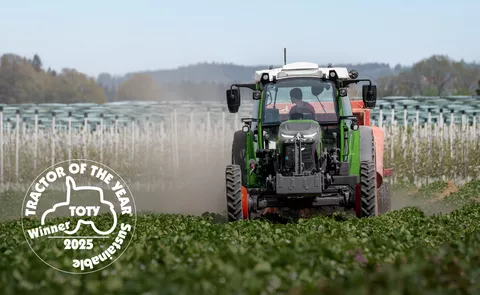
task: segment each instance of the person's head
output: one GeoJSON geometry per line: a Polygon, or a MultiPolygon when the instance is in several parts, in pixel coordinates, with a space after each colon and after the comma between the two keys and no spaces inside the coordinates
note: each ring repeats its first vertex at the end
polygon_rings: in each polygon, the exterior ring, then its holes
{"type": "Polygon", "coordinates": [[[300,101],[302,101],[303,96],[302,92],[300,88],[293,88],[290,92],[290,96],[292,103],[296,103],[300,101]]]}

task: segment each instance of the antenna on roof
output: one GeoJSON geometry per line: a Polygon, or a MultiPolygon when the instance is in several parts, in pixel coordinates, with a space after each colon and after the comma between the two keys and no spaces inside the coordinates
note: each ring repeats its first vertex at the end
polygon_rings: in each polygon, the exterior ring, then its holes
{"type": "Polygon", "coordinates": [[[284,65],[286,65],[286,48],[284,48],[284,65]]]}

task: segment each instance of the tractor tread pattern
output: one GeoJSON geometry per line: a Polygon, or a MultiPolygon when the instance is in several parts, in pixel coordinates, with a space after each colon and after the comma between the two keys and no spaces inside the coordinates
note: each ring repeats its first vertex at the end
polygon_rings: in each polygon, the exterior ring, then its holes
{"type": "Polygon", "coordinates": [[[360,183],[361,188],[360,195],[361,193],[360,208],[360,217],[372,217],[376,215],[376,176],[375,153],[375,143],[373,135],[371,138],[371,159],[363,159],[360,164],[360,183]]]}
{"type": "Polygon", "coordinates": [[[365,161],[361,163],[360,167],[361,195],[361,217],[368,217],[375,216],[376,206],[376,176],[375,165],[373,161],[365,161]]]}
{"type": "Polygon", "coordinates": [[[242,198],[241,185],[242,187],[241,178],[241,169],[239,165],[227,165],[226,170],[226,193],[227,203],[228,221],[237,221],[243,219],[242,204],[242,198]]]}

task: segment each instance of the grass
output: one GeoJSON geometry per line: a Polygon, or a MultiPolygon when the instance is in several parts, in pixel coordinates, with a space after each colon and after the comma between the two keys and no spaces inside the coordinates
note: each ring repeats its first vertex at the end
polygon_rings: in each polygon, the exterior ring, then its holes
{"type": "MultiPolygon", "coordinates": [[[[408,193],[405,197],[437,205],[454,203],[457,208],[448,214],[436,214],[423,211],[415,207],[407,207],[379,217],[360,220],[347,215],[336,214],[332,217],[321,216],[283,224],[262,220],[225,223],[224,217],[217,214],[205,214],[201,216],[188,216],[168,214],[145,214],[138,217],[135,236],[127,251],[112,265],[96,273],[84,275],[67,275],[50,268],[37,258],[27,245],[19,220],[0,223],[0,284],[3,294],[21,294],[25,293],[52,294],[337,294],[478,294],[480,277],[480,222],[480,204],[474,201],[480,196],[480,181],[473,181],[444,197],[438,198],[448,187],[448,183],[439,182],[408,193]]],[[[53,246],[48,248],[51,256],[61,255],[61,250],[53,246]]]]}

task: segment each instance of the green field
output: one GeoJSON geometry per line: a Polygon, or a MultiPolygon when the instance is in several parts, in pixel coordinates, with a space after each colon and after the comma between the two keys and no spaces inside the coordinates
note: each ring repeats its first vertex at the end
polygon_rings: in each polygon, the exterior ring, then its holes
{"type": "MultiPolygon", "coordinates": [[[[223,216],[216,214],[196,216],[145,214],[138,217],[135,237],[127,250],[115,263],[101,271],[84,275],[67,275],[52,269],[35,256],[25,241],[20,221],[7,221],[0,223],[0,282],[1,294],[214,294],[470,294],[480,294],[480,205],[477,201],[480,195],[480,181],[473,181],[458,189],[444,183],[435,183],[419,190],[396,188],[397,206],[408,206],[379,217],[361,220],[345,215],[323,216],[287,222],[276,222],[263,220],[226,223],[223,216]],[[435,212],[453,210],[439,215],[435,212]],[[419,204],[419,209],[407,204],[419,204]]],[[[51,255],[62,255],[61,249],[51,247],[51,255]]],[[[12,198],[4,195],[3,201],[12,198]]]]}

